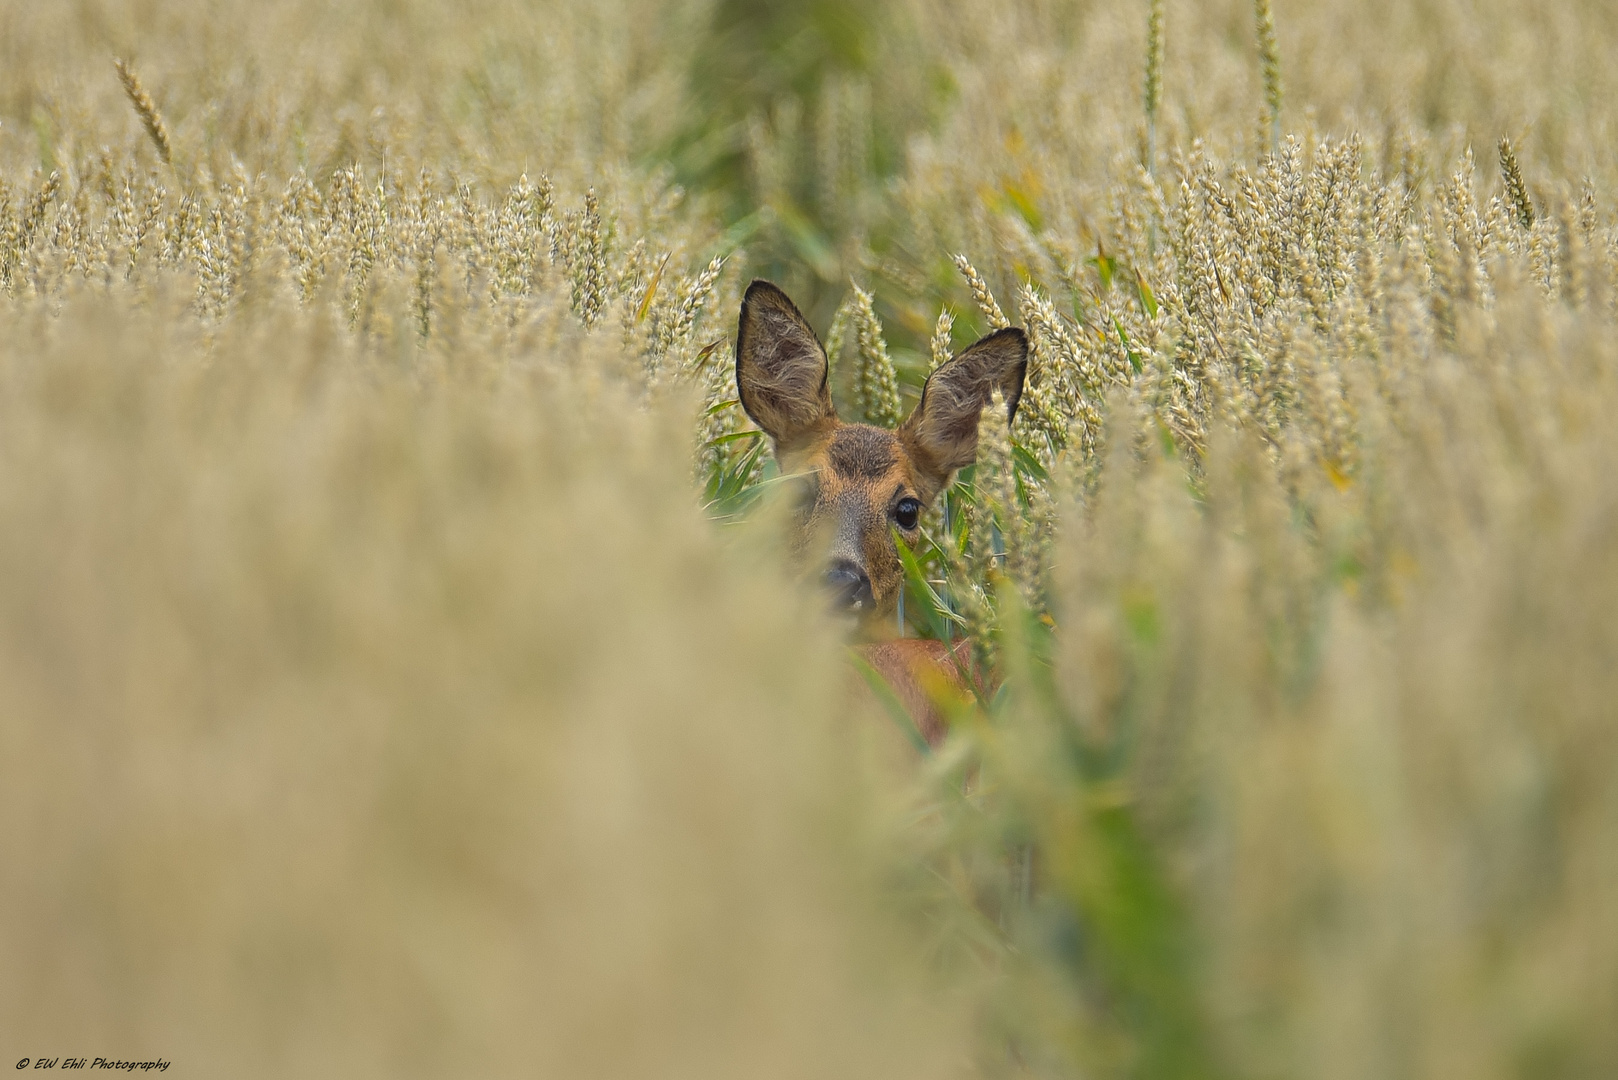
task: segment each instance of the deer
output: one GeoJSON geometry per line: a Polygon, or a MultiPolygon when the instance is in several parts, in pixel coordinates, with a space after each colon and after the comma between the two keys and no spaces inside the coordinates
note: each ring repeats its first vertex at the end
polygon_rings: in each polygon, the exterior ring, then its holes
{"type": "Polygon", "coordinates": [[[914,549],[924,513],[964,467],[976,460],[979,418],[998,388],[1005,402],[1008,423],[1014,418],[1026,375],[1029,345],[1025,331],[1014,327],[993,331],[933,370],[912,413],[895,430],[840,420],[831,397],[828,354],[806,318],[780,288],[760,278],[749,285],[741,304],[735,350],[738,398],[749,419],[769,437],[781,474],[797,478],[801,492],[792,519],[789,553],[799,567],[819,579],[835,612],[849,619],[864,642],[855,646],[858,655],[888,683],[929,746],[937,747],[947,732],[937,699],[942,692],[963,699],[982,689],[986,676],[972,667],[969,643],[896,637],[881,630],[892,625],[906,581],[898,544],[914,549]]]}

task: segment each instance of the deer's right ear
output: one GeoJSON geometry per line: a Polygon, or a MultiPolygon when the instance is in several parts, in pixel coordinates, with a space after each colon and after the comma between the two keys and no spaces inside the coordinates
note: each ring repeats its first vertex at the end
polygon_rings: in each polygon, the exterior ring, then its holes
{"type": "Polygon", "coordinates": [[[837,420],[830,392],[827,354],[811,328],[790,299],[775,284],[755,279],[746,291],[741,307],[736,348],[736,376],[740,402],[753,421],[773,439],[778,449],[795,445],[837,420]]]}

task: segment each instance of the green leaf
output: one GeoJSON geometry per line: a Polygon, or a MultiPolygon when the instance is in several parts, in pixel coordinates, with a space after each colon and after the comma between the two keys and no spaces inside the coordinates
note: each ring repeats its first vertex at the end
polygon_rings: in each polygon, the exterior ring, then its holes
{"type": "Polygon", "coordinates": [[[1141,271],[1137,269],[1135,273],[1138,292],[1143,309],[1150,318],[1154,320],[1158,317],[1159,306],[1153,291],[1141,271]]]}
{"type": "Polygon", "coordinates": [[[772,207],[797,255],[816,272],[819,277],[828,282],[840,281],[841,276],[840,266],[834,249],[806,215],[789,201],[783,201],[772,207]]]}
{"type": "Polygon", "coordinates": [[[1143,363],[1139,355],[1133,348],[1129,338],[1120,321],[1114,316],[1113,321],[1119,337],[1134,372],[1138,374],[1143,371],[1143,363]]]}
{"type": "Polygon", "coordinates": [[[919,613],[925,617],[929,635],[935,640],[949,640],[954,636],[953,629],[963,622],[952,610],[928,579],[920,560],[895,531],[894,537],[896,546],[904,571],[907,596],[916,601],[919,613]]]}
{"type": "Polygon", "coordinates": [[[1032,453],[1022,446],[1014,444],[1013,449],[1014,466],[1023,473],[1034,478],[1043,484],[1048,484],[1050,480],[1049,472],[1032,453]]]}
{"type": "Polygon", "coordinates": [[[733,518],[749,508],[762,492],[761,485],[748,483],[754,468],[767,445],[767,440],[758,439],[742,456],[719,466],[710,476],[705,493],[707,500],[705,511],[712,516],[722,518],[733,518]]]}
{"type": "Polygon", "coordinates": [[[705,345],[693,359],[690,365],[691,370],[700,371],[712,355],[726,339],[720,338],[705,345]]]}
{"type": "Polygon", "coordinates": [[[728,408],[734,407],[740,404],[738,399],[732,398],[720,401],[708,407],[703,413],[704,417],[710,417],[728,408]]]}
{"type": "Polygon", "coordinates": [[[746,439],[762,437],[763,433],[757,430],[745,430],[720,435],[708,440],[704,445],[709,448],[719,446],[746,439]]]}
{"type": "Polygon", "coordinates": [[[1103,246],[1098,242],[1097,254],[1086,261],[1088,265],[1095,267],[1097,271],[1104,289],[1110,290],[1117,268],[1116,260],[1107,255],[1103,246]]]}
{"type": "Polygon", "coordinates": [[[654,300],[663,277],[664,272],[670,260],[672,251],[664,255],[646,288],[642,300],[637,309],[635,321],[638,324],[644,320],[654,300]]]}
{"type": "Polygon", "coordinates": [[[1172,430],[1159,419],[1158,424],[1160,445],[1165,459],[1172,460],[1178,456],[1177,448],[1172,430]]]}
{"type": "Polygon", "coordinates": [[[1008,179],[1002,182],[1001,189],[1006,199],[1029,226],[1037,233],[1043,228],[1043,218],[1032,196],[1016,183],[1008,179]]]}

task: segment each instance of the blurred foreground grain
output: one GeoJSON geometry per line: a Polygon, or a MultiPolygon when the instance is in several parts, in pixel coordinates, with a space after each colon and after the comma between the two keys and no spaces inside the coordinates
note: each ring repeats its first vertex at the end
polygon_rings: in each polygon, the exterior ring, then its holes
{"type": "Polygon", "coordinates": [[[1618,1075],[1618,675],[1618,249],[1613,10],[1595,0],[1332,4],[899,0],[867,11],[842,4],[197,3],[0,6],[0,1051],[169,1058],[180,1075],[907,1076],[1594,1078],[1618,1075]],[[904,416],[933,364],[993,325],[1026,325],[1035,350],[1017,422],[983,431],[984,455],[926,516],[906,607],[909,633],[968,636],[1006,689],[956,717],[940,752],[913,760],[890,717],[850,707],[839,641],[779,567],[780,477],[734,399],[731,346],[739,293],[755,273],[780,280],[824,334],[843,418],[904,416]]]}

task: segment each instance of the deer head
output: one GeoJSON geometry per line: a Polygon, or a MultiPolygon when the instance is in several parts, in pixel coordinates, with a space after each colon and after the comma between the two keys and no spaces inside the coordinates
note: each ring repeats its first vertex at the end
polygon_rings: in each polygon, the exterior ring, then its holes
{"type": "Polygon", "coordinates": [[[771,439],[782,472],[800,477],[802,496],[794,523],[794,553],[831,591],[835,608],[864,620],[894,611],[904,579],[896,543],[915,544],[922,515],[958,471],[975,460],[979,417],[997,387],[1004,396],[1010,421],[1017,407],[1027,367],[1028,341],[1022,329],[1004,328],[983,338],[932,372],[914,412],[895,430],[839,420],[831,399],[827,353],[793,302],[772,283],[755,279],[746,292],[739,317],[736,375],[740,401],[749,416],[771,439]]]}

